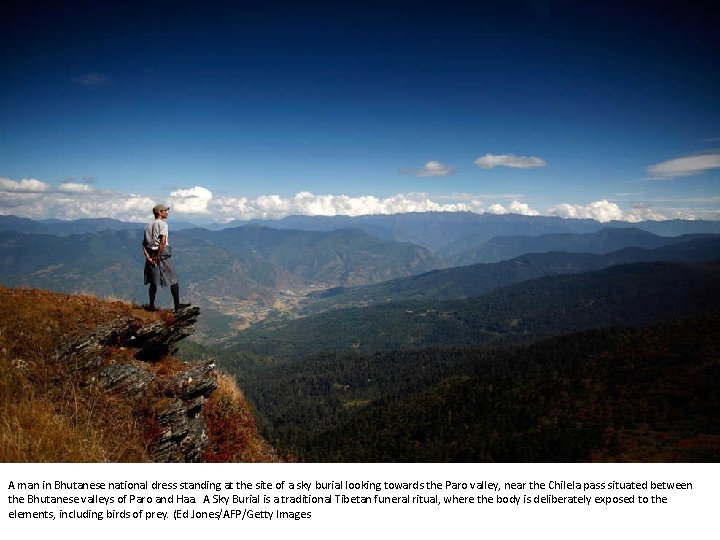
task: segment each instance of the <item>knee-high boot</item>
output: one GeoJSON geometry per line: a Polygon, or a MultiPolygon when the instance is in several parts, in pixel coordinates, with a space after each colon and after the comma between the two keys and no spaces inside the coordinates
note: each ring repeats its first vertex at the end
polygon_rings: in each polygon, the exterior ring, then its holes
{"type": "Polygon", "coordinates": [[[174,302],[174,306],[175,310],[181,309],[180,308],[179,288],[179,284],[173,284],[170,288],[171,294],[174,302]]]}
{"type": "Polygon", "coordinates": [[[149,287],[149,308],[151,309],[155,309],[155,302],[157,291],[157,287],[156,285],[151,283],[149,287]]]}

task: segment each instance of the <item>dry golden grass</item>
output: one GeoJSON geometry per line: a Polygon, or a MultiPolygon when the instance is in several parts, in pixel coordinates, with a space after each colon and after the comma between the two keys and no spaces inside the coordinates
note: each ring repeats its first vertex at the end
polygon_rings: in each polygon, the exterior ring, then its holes
{"type": "Polygon", "coordinates": [[[143,445],[142,430],[128,403],[107,394],[93,385],[83,386],[71,368],[54,357],[58,345],[71,337],[92,331],[101,322],[120,316],[131,315],[141,321],[150,321],[154,315],[122,302],[103,302],[89,296],[72,296],[31,289],[11,289],[0,286],[0,419],[0,462],[137,462],[150,460],[143,445]]]}
{"type": "MultiPolygon", "coordinates": [[[[120,318],[129,318],[142,325],[159,321],[172,323],[172,312],[149,312],[125,302],[100,300],[90,295],[67,295],[32,289],[12,289],[0,286],[0,462],[142,462],[151,460],[147,450],[157,436],[157,423],[151,402],[132,405],[127,401],[109,394],[92,384],[84,384],[66,359],[57,358],[56,352],[62,343],[93,331],[101,324],[120,318]]],[[[237,461],[264,462],[277,460],[273,450],[258,434],[250,408],[233,379],[221,375],[219,381],[220,387],[206,406],[210,444],[206,457],[210,461],[237,461]]],[[[158,376],[171,375],[184,370],[188,366],[168,355],[149,366],[158,376]]],[[[133,351],[122,347],[108,347],[105,352],[108,363],[121,363],[133,360],[133,351]]]]}
{"type": "Polygon", "coordinates": [[[140,462],[149,460],[142,443],[142,436],[129,407],[96,390],[78,388],[70,381],[57,387],[50,392],[37,392],[14,372],[3,372],[0,381],[3,401],[0,405],[3,420],[0,426],[0,462],[140,462]]]}
{"type": "Polygon", "coordinates": [[[188,365],[185,363],[172,356],[165,356],[152,363],[151,368],[155,373],[156,375],[163,376],[171,376],[182,372],[188,369],[188,365]]]}
{"type": "Polygon", "coordinates": [[[205,408],[209,442],[202,460],[208,462],[275,462],[279,460],[273,448],[259,435],[254,417],[249,405],[237,385],[234,379],[226,375],[219,375],[218,380],[218,388],[211,396],[205,408]]]}

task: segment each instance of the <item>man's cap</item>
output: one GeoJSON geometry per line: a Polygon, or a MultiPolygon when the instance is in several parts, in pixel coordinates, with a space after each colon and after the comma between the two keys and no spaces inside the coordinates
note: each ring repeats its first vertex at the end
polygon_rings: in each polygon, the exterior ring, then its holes
{"type": "Polygon", "coordinates": [[[153,214],[157,214],[162,211],[170,210],[170,207],[166,206],[162,204],[159,204],[154,207],[153,208],[153,214]]]}

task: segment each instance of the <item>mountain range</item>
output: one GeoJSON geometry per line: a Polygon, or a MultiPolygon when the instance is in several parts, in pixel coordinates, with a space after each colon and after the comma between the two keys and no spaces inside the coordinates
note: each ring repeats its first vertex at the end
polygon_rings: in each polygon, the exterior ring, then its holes
{"type": "MultiPolygon", "coordinates": [[[[420,212],[388,215],[344,216],[292,216],[276,220],[257,220],[210,224],[202,227],[211,230],[242,227],[253,224],[280,230],[299,230],[329,232],[334,230],[351,228],[360,229],[379,239],[413,243],[428,248],[441,257],[478,246],[494,237],[503,236],[535,236],[551,234],[587,234],[610,228],[634,228],[667,237],[689,234],[720,234],[720,221],[688,220],[645,221],[634,223],[620,221],[600,222],[590,219],[571,219],[543,216],[525,216],[514,214],[479,214],[468,212],[420,212]]],[[[106,230],[141,229],[145,223],[133,223],[103,218],[72,220],[33,220],[10,215],[0,216],[0,231],[8,231],[67,235],[101,231],[106,230]]],[[[199,227],[191,223],[171,219],[171,229],[176,230],[199,227]]]]}
{"type": "MultiPolygon", "coordinates": [[[[305,306],[304,313],[315,313],[335,308],[376,305],[382,303],[419,300],[424,299],[445,300],[460,299],[483,295],[497,288],[545,276],[586,272],[623,264],[657,261],[699,262],[720,259],[720,236],[694,239],[690,236],[668,238],[642,233],[642,237],[659,245],[669,244],[655,249],[630,247],[604,254],[588,252],[577,253],[561,251],[542,253],[530,253],[497,263],[477,264],[438,270],[418,275],[350,289],[337,288],[313,294],[315,301],[305,306]]],[[[635,235],[633,230],[620,229],[612,233],[629,233],[630,238],[635,235]]],[[[589,235],[570,235],[569,239],[583,238],[589,235]]]]}
{"type": "MultiPolygon", "coordinates": [[[[265,317],[269,311],[287,309],[309,292],[322,288],[366,284],[427,271],[440,265],[440,260],[424,248],[412,244],[380,240],[358,230],[343,230],[327,232],[299,231],[283,231],[254,226],[214,231],[200,229],[172,230],[170,237],[184,298],[207,309],[207,317],[198,325],[199,335],[210,332],[213,336],[220,336],[265,317]]],[[[58,235],[12,232],[0,232],[0,282],[10,286],[31,286],[65,292],[80,292],[144,302],[147,295],[142,276],[144,260],[141,253],[141,228],[131,228],[79,234],[58,235]]]]}
{"type": "Polygon", "coordinates": [[[584,234],[597,232],[605,228],[634,228],[667,237],[689,234],[720,234],[720,221],[686,220],[644,221],[631,224],[623,221],[600,222],[590,219],[569,219],[545,216],[526,216],[515,214],[478,214],[470,212],[422,212],[387,215],[347,216],[292,216],[278,220],[253,220],[254,223],[273,228],[329,231],[344,228],[358,228],[382,239],[411,242],[426,247],[440,256],[445,256],[447,249],[451,253],[473,248],[496,236],[536,236],[550,234],[584,234]]]}
{"type": "MultiPolygon", "coordinates": [[[[718,247],[707,234],[718,228],[716,222],[690,222],[664,226],[675,231],[695,229],[699,234],[669,237],[656,235],[636,227],[608,228],[595,221],[509,215],[422,213],[388,216],[292,218],[265,222],[281,229],[255,224],[213,230],[194,227],[182,228],[171,222],[171,236],[184,299],[204,308],[205,315],[198,325],[197,339],[223,339],[261,321],[318,313],[328,309],[427,298],[449,300],[481,295],[501,286],[549,275],[596,270],[617,264],[656,260],[711,260],[718,247]],[[504,260],[482,266],[455,266],[456,262],[478,258],[504,260]],[[478,238],[484,239],[480,246],[470,247],[478,238]],[[282,228],[294,226],[320,230],[282,228]],[[425,246],[436,246],[437,253],[425,246]]],[[[42,222],[11,216],[0,216],[0,282],[11,286],[24,285],[66,292],[85,292],[143,303],[147,294],[142,281],[143,260],[139,248],[142,225],[105,219],[88,219],[65,222],[54,220],[42,222]]],[[[643,227],[660,226],[654,222],[644,222],[643,227]]]]}
{"type": "Polygon", "coordinates": [[[268,261],[308,283],[351,286],[376,282],[423,272],[441,265],[441,261],[426,249],[410,243],[381,240],[358,229],[342,229],[325,232],[294,230],[280,230],[254,225],[248,225],[243,227],[229,228],[218,231],[203,229],[184,230],[180,233],[183,238],[203,241],[231,252],[242,258],[259,258],[268,261]]]}
{"type": "Polygon", "coordinates": [[[716,461],[720,451],[717,417],[720,382],[716,373],[719,332],[720,262],[710,263],[642,263],[616,266],[595,272],[541,278],[500,289],[483,297],[451,302],[402,304],[342,310],[294,321],[268,332],[250,331],[233,346],[218,352],[218,361],[236,376],[256,410],[265,434],[279,446],[316,461],[386,461],[716,461]]]}
{"type": "Polygon", "coordinates": [[[636,228],[604,228],[596,232],[581,234],[553,234],[534,236],[497,236],[472,247],[466,247],[467,242],[460,242],[448,247],[442,251],[442,258],[452,266],[461,266],[479,263],[489,263],[502,261],[530,253],[559,252],[604,254],[630,247],[654,249],[712,235],[699,235],[661,236],[636,228]]]}
{"type": "MultiPolygon", "coordinates": [[[[108,218],[87,218],[71,220],[50,219],[36,220],[10,215],[0,215],[0,232],[16,232],[57,235],[65,236],[73,234],[80,234],[107,231],[116,231],[128,229],[144,229],[145,223],[129,222],[108,218]]],[[[174,221],[172,226],[176,229],[191,228],[197,226],[188,222],[178,222],[174,221]]]]}
{"type": "Polygon", "coordinates": [[[614,266],[592,272],[548,276],[498,288],[482,296],[453,300],[439,300],[433,297],[409,301],[379,303],[373,306],[338,309],[288,321],[271,322],[251,328],[233,339],[233,349],[276,358],[303,358],[318,353],[341,353],[355,350],[367,353],[397,349],[501,343],[598,328],[649,324],[716,311],[720,290],[720,262],[699,263],[649,262],[614,266]]]}
{"type": "MultiPolygon", "coordinates": [[[[635,224],[524,216],[426,213],[386,216],[304,218],[201,228],[171,221],[171,240],[184,298],[202,307],[193,343],[185,340],[181,354],[216,358],[221,369],[235,375],[252,405],[264,435],[293,460],[334,461],[439,461],[716,460],[720,453],[720,434],[717,429],[717,363],[720,284],[720,224],[716,222],[646,222],[635,224]]],[[[0,283],[12,286],[28,286],[145,301],[140,244],[142,225],[107,220],[37,221],[0,216],[0,283]]]]}

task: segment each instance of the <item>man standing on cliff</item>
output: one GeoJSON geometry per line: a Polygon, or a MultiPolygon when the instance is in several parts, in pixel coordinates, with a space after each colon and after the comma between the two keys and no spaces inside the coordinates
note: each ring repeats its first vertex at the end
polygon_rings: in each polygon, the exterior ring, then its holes
{"type": "Polygon", "coordinates": [[[148,223],[145,229],[143,241],[143,250],[146,260],[144,272],[144,283],[149,286],[149,302],[148,310],[155,311],[156,307],[155,302],[158,286],[164,287],[170,284],[170,290],[173,298],[175,312],[191,304],[181,304],[179,298],[179,288],[177,276],[171,256],[172,252],[168,240],[168,226],[166,222],[170,208],[162,204],[158,204],[153,209],[154,219],[148,223]]]}

